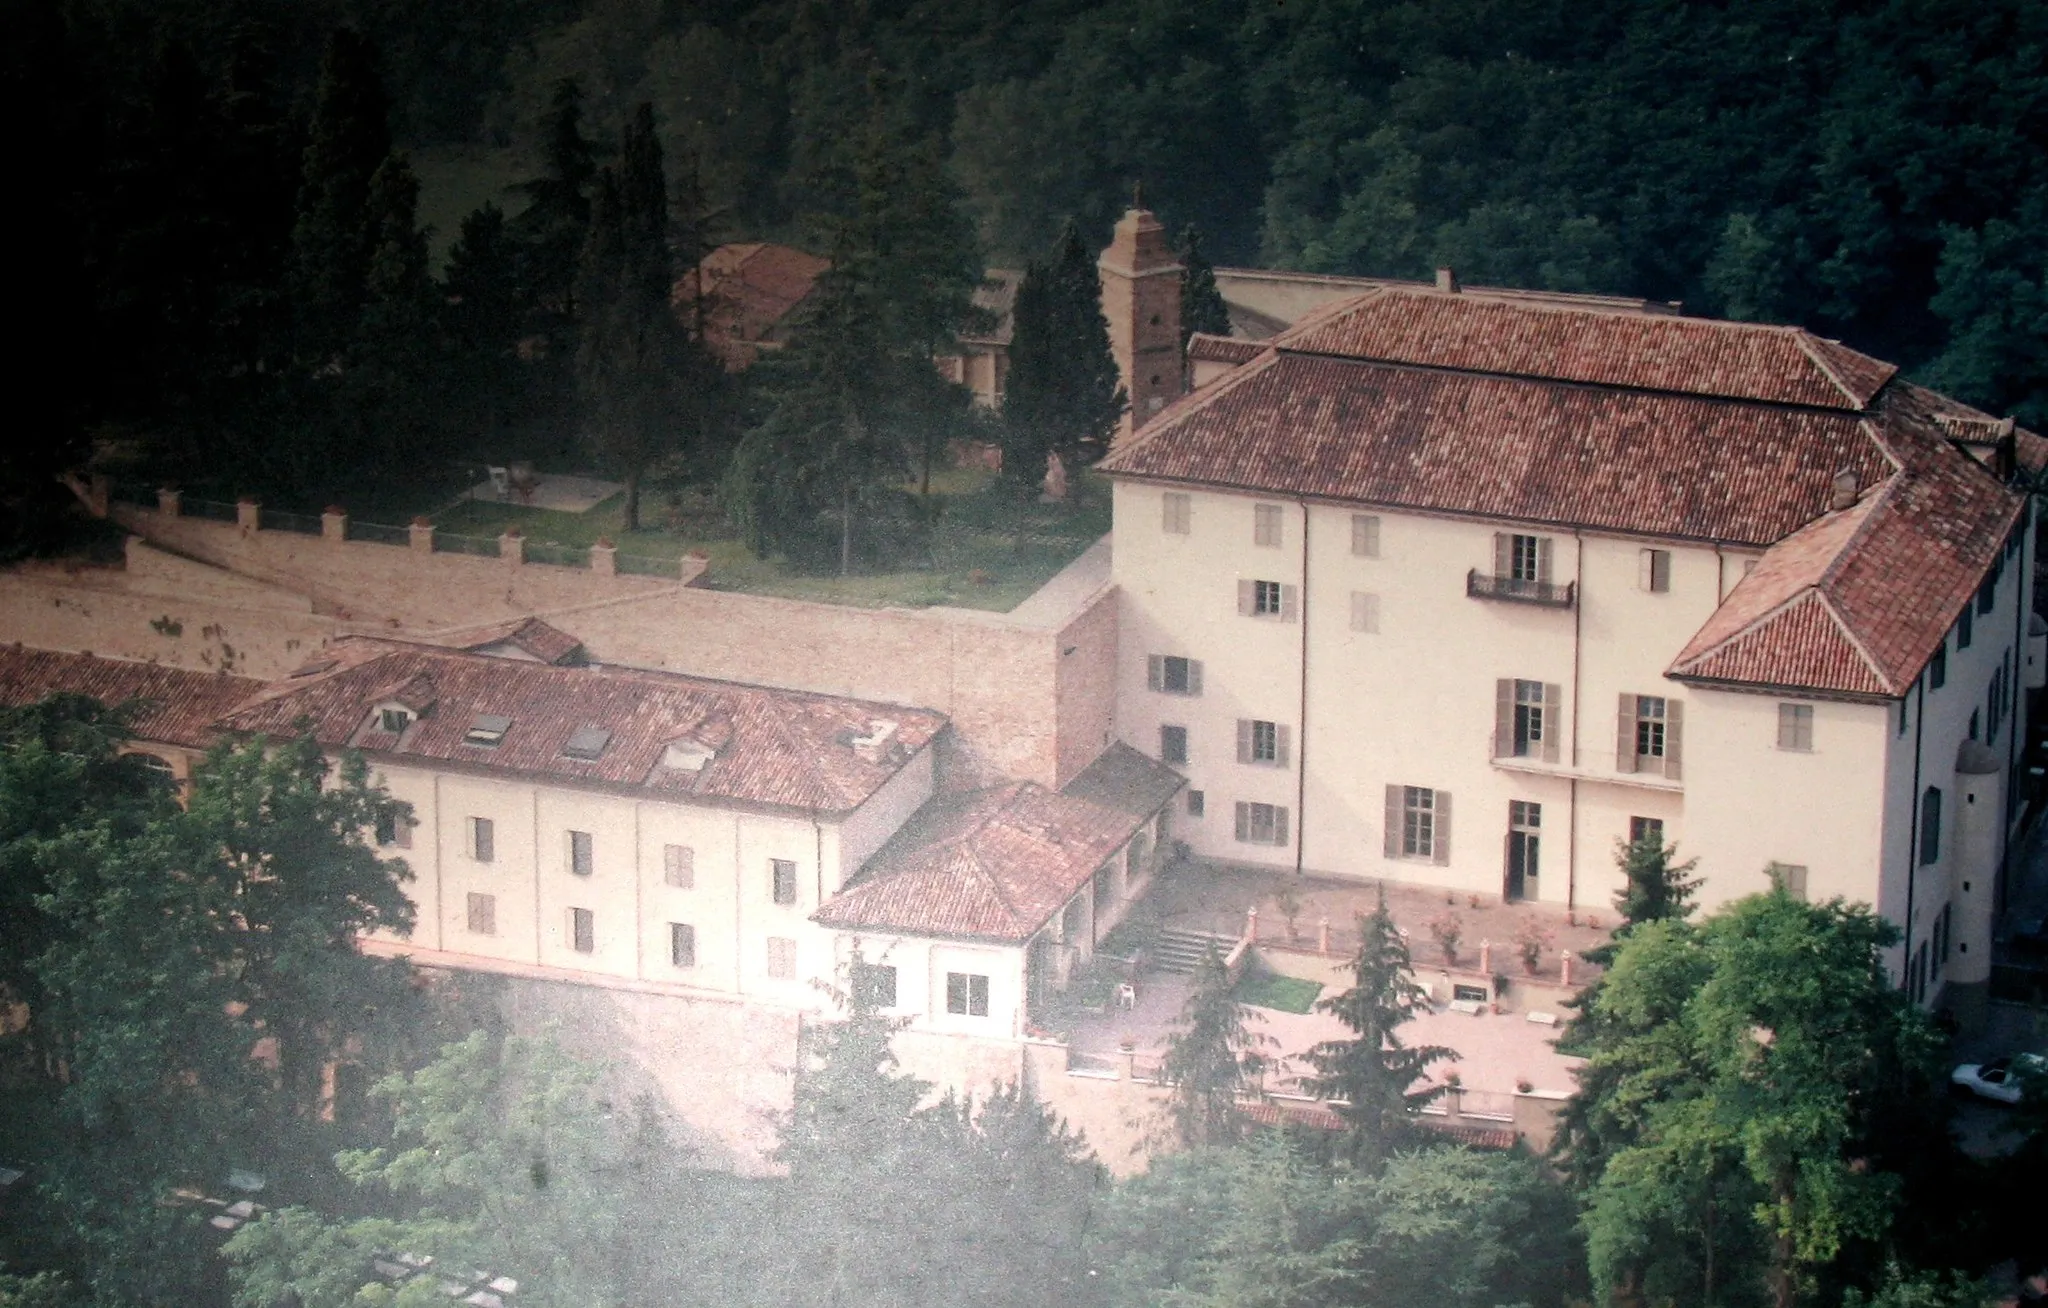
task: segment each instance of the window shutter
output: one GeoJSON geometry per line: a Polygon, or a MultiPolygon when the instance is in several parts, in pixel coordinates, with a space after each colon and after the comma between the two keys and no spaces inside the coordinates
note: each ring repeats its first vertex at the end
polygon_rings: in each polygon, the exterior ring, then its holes
{"type": "Polygon", "coordinates": [[[1351,592],[1351,628],[1354,632],[1375,633],[1379,630],[1378,595],[1366,592],[1351,592]]]}
{"type": "Polygon", "coordinates": [[[1202,665],[1198,660],[1188,659],[1187,664],[1187,694],[1191,696],[1199,696],[1202,692],[1202,665]]]}
{"type": "Polygon", "coordinates": [[[1672,557],[1671,552],[1666,550],[1654,550],[1652,554],[1652,589],[1658,593],[1665,593],[1670,591],[1670,572],[1672,557]]]}
{"type": "Polygon", "coordinates": [[[1504,678],[1496,680],[1496,714],[1493,751],[1494,758],[1508,758],[1513,753],[1514,694],[1514,680],[1504,678]]]}
{"type": "Polygon", "coordinates": [[[1147,666],[1148,689],[1155,691],[1163,690],[1163,657],[1158,655],[1147,655],[1147,666]]]}
{"type": "Polygon", "coordinates": [[[1510,576],[1512,568],[1512,539],[1510,533],[1494,533],[1494,576],[1504,578],[1510,576]]]}
{"type": "Polygon", "coordinates": [[[1548,537],[1539,537],[1537,553],[1537,579],[1539,583],[1548,584],[1553,578],[1553,540],[1548,537]]]}
{"type": "Polygon", "coordinates": [[[1291,729],[1287,724],[1276,725],[1276,764],[1284,768],[1290,766],[1291,751],[1291,729]]]}
{"type": "Polygon", "coordinates": [[[1672,780],[1680,780],[1682,775],[1682,703],[1676,699],[1666,699],[1666,745],[1663,771],[1666,778],[1672,780]]]}
{"type": "Polygon", "coordinates": [[[1544,716],[1542,748],[1542,756],[1545,762],[1556,763],[1560,758],[1560,738],[1563,734],[1562,699],[1562,686],[1555,683],[1545,683],[1543,695],[1544,716]]]}
{"type": "Polygon", "coordinates": [[[1354,514],[1352,518],[1352,554],[1362,557],[1378,557],[1380,553],[1380,543],[1379,539],[1380,519],[1374,515],[1354,514]]]}
{"type": "Polygon", "coordinates": [[[1298,586],[1291,584],[1283,584],[1281,588],[1281,607],[1280,620],[1291,623],[1298,621],[1298,586]]]}
{"type": "Polygon", "coordinates": [[[1252,720],[1238,719],[1236,723],[1237,755],[1237,762],[1241,764],[1249,763],[1252,758],[1252,720]]]}
{"type": "Polygon", "coordinates": [[[1284,807],[1274,807],[1273,844],[1283,847],[1289,843],[1289,810],[1284,807]]]}
{"type": "Polygon", "coordinates": [[[1647,592],[1656,591],[1655,576],[1655,558],[1657,551],[1650,549],[1641,549],[1639,553],[1639,589],[1647,592]]]}
{"type": "Polygon", "coordinates": [[[1237,583],[1237,592],[1238,612],[1240,616],[1252,616],[1254,612],[1255,598],[1255,582],[1248,579],[1240,579],[1237,583]]]}
{"type": "Polygon", "coordinates": [[[1440,789],[1434,791],[1434,805],[1433,862],[1439,866],[1448,866],[1450,859],[1451,823],[1452,819],[1451,796],[1448,791],[1440,789]]]}
{"type": "Polygon", "coordinates": [[[1241,801],[1235,804],[1235,838],[1239,841],[1244,841],[1248,839],[1249,819],[1249,804],[1241,801]]]}
{"type": "Polygon", "coordinates": [[[1403,788],[1398,785],[1386,785],[1385,792],[1383,852],[1385,857],[1391,859],[1400,857],[1403,814],[1403,788]]]}
{"type": "Polygon", "coordinates": [[[1621,693],[1618,710],[1616,767],[1619,772],[1634,772],[1639,770],[1636,753],[1636,696],[1631,693],[1621,693]]]}

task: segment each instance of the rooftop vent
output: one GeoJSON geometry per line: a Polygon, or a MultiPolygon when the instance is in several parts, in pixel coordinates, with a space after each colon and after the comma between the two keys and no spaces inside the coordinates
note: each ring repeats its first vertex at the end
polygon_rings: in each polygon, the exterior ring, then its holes
{"type": "Polygon", "coordinates": [[[475,746],[494,748],[501,744],[512,723],[510,716],[494,714],[478,714],[465,734],[464,743],[475,746]]]}
{"type": "Polygon", "coordinates": [[[1854,468],[1846,467],[1835,473],[1831,484],[1830,511],[1840,511],[1853,507],[1857,501],[1860,486],[1858,476],[1854,468]]]}
{"type": "Polygon", "coordinates": [[[1436,290],[1445,293],[1456,294],[1460,292],[1461,288],[1455,272],[1450,266],[1436,268],[1436,290]]]}
{"type": "Polygon", "coordinates": [[[875,720],[870,722],[867,734],[854,737],[848,742],[858,757],[870,763],[880,764],[887,761],[895,745],[899,724],[892,720],[875,720]]]}
{"type": "Polygon", "coordinates": [[[701,771],[715,755],[715,750],[701,741],[687,737],[667,743],[661,766],[672,770],[692,772],[701,771]]]}
{"type": "Polygon", "coordinates": [[[608,729],[585,723],[574,731],[563,748],[562,753],[567,758],[589,761],[595,761],[600,757],[610,741],[612,734],[608,729]]]}

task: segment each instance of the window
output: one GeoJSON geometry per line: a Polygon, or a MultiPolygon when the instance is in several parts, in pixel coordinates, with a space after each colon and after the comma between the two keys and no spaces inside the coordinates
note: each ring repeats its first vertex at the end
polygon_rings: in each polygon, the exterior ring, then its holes
{"type": "Polygon", "coordinates": [[[1981,584],[1976,596],[1977,612],[1981,615],[1989,615],[1995,608],[1998,581],[2003,562],[2002,558],[1994,566],[1992,573],[1981,584]]]}
{"type": "Polygon", "coordinates": [[[1162,529],[1165,533],[1187,535],[1191,529],[1191,497],[1188,493],[1168,492],[1162,496],[1162,529]]]}
{"type": "Polygon", "coordinates": [[[382,731],[392,734],[402,734],[410,724],[411,716],[407,710],[400,708],[387,708],[382,709],[380,713],[380,727],[382,731]]]}
{"type": "Polygon", "coordinates": [[[1957,636],[1956,646],[1959,651],[1970,647],[1974,634],[1974,611],[1966,605],[1959,615],[1956,628],[1957,636]]]}
{"type": "Polygon", "coordinates": [[[1241,579],[1238,583],[1240,616],[1274,618],[1286,622],[1296,621],[1298,590],[1296,586],[1276,581],[1266,580],[1241,579]]]}
{"type": "Polygon", "coordinates": [[[1380,519],[1377,515],[1355,514],[1351,516],[1351,553],[1357,557],[1380,557],[1380,519]]]}
{"type": "Polygon", "coordinates": [[[1235,839],[1240,842],[1266,845],[1283,846],[1288,843],[1289,812],[1287,808],[1264,803],[1250,802],[1238,802],[1235,807],[1235,839]]]}
{"type": "Polygon", "coordinates": [[[1814,708],[1809,704],[1781,703],[1778,707],[1778,724],[1777,747],[1782,750],[1807,752],[1813,749],[1813,730],[1814,708]]]}
{"type": "Polygon", "coordinates": [[[1671,554],[1669,550],[1645,549],[1640,552],[1640,565],[1639,586],[1644,592],[1667,593],[1670,589],[1670,576],[1671,554]]]}
{"type": "Polygon", "coordinates": [[[467,896],[467,928],[470,933],[484,935],[495,935],[495,895],[471,892],[467,896]]]}
{"type": "Polygon", "coordinates": [[[495,748],[502,743],[512,724],[512,719],[508,716],[493,714],[478,714],[465,734],[464,744],[485,748],[495,748]]]}
{"type": "Polygon", "coordinates": [[[1808,866],[1774,862],[1769,865],[1767,872],[1774,886],[1781,889],[1788,897],[1804,902],[1808,896],[1808,866]]]}
{"type": "Polygon", "coordinates": [[[1938,861],[1941,851],[1942,791],[1936,787],[1928,787],[1924,792],[1921,809],[1919,836],[1919,862],[1924,865],[1938,861]]]}
{"type": "Polygon", "coordinates": [[[774,979],[795,979],[797,967],[797,942],[792,938],[770,937],[766,941],[767,953],[767,975],[774,979]]]}
{"type": "Polygon", "coordinates": [[[892,1008],[897,1004],[897,968],[892,965],[869,964],[862,960],[855,960],[850,973],[851,986],[857,1003],[876,1009],[892,1008]]]}
{"type": "Polygon", "coordinates": [[[494,862],[494,825],[491,819],[471,816],[468,820],[468,852],[471,858],[480,863],[494,862]]]}
{"type": "Polygon", "coordinates": [[[1511,800],[1507,841],[1506,897],[1511,900],[1535,899],[1540,878],[1541,804],[1536,802],[1511,800]]]}
{"type": "Polygon", "coordinates": [[[568,910],[572,947],[577,953],[594,953],[594,912],[589,909],[572,907],[568,910]]]}
{"type": "Polygon", "coordinates": [[[672,966],[679,968],[693,968],[696,964],[696,941],[694,925],[682,923],[669,923],[672,966]]]}
{"type": "Polygon", "coordinates": [[[1674,781],[1680,777],[1681,701],[1664,697],[1623,693],[1620,697],[1617,737],[1617,770],[1624,772],[1660,774],[1674,781]]]}
{"type": "Polygon", "coordinates": [[[376,822],[376,840],[379,845],[407,848],[412,847],[411,822],[395,812],[387,811],[379,815],[376,822]]]}
{"type": "Polygon", "coordinates": [[[1908,730],[1910,715],[1910,699],[1907,695],[1900,698],[1897,720],[1897,735],[1902,738],[1908,730]]]}
{"type": "Polygon", "coordinates": [[[1967,726],[1967,738],[1972,741],[1978,740],[1980,736],[1980,712],[1973,708],[1967,726]]]}
{"type": "Polygon", "coordinates": [[[1187,790],[1186,809],[1188,816],[1198,818],[1205,816],[1205,792],[1197,789],[1187,790]]]}
{"type": "Polygon", "coordinates": [[[1239,719],[1237,725],[1238,746],[1237,761],[1241,763],[1284,767],[1290,763],[1290,732],[1286,726],[1268,721],[1239,719]]]}
{"type": "Polygon", "coordinates": [[[986,975],[948,972],[946,976],[946,1004],[948,1014],[974,1016],[987,1016],[989,1011],[989,979],[986,975]]]}
{"type": "Polygon", "coordinates": [[[1150,655],[1148,659],[1148,688],[1164,693],[1197,696],[1201,694],[1201,662],[1178,656],[1150,655]]]}
{"type": "Polygon", "coordinates": [[[797,899],[796,863],[790,860],[771,859],[771,873],[773,902],[778,905],[793,905],[797,899]]]}
{"type": "Polygon", "coordinates": [[[1662,819],[1636,816],[1629,818],[1629,840],[1632,845],[1653,839],[1661,846],[1663,841],[1664,823],[1662,819]]]}
{"type": "Polygon", "coordinates": [[[1559,755],[1556,721],[1561,709],[1562,686],[1530,680],[1500,679],[1496,684],[1495,758],[1536,757],[1555,763],[1559,755]]]}
{"type": "Polygon", "coordinates": [[[1355,632],[1372,634],[1380,631],[1380,610],[1379,595],[1371,593],[1353,591],[1350,597],[1350,629],[1355,632]]]}
{"type": "Polygon", "coordinates": [[[1929,690],[1940,689],[1946,684],[1947,643],[1945,634],[1942,642],[1930,659],[1927,672],[1929,690]]]}
{"type": "Polygon", "coordinates": [[[593,838],[591,833],[573,830],[568,833],[570,849],[570,869],[573,875],[590,877],[594,870],[594,857],[593,838]]]}
{"type": "Polygon", "coordinates": [[[674,844],[665,844],[663,848],[664,866],[664,883],[673,888],[691,889],[694,885],[694,849],[689,846],[674,844]]]}
{"type": "Polygon", "coordinates": [[[1188,743],[1187,730],[1184,726],[1172,725],[1162,725],[1160,729],[1160,755],[1162,762],[1178,765],[1186,765],[1188,758],[1188,743]]]}
{"type": "Polygon", "coordinates": [[[1545,581],[1547,570],[1543,566],[1545,550],[1541,547],[1546,543],[1534,535],[1513,534],[1508,537],[1508,569],[1505,575],[1512,580],[1534,582],[1545,581]]]}
{"type": "Polygon", "coordinates": [[[1450,794],[1444,790],[1402,785],[1386,786],[1384,854],[1389,858],[1424,859],[1440,865],[1448,865],[1450,822],[1450,794]]]}
{"type": "Polygon", "coordinates": [[[1281,506],[1270,504],[1259,504],[1254,507],[1255,517],[1254,544],[1259,547],[1278,548],[1282,545],[1281,506]]]}

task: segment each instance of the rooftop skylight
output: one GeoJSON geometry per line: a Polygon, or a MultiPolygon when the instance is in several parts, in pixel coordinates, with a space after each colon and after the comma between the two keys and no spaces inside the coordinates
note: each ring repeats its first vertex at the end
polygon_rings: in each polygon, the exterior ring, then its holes
{"type": "Polygon", "coordinates": [[[610,730],[592,724],[584,724],[577,728],[564,746],[562,752],[565,757],[592,762],[599,758],[610,741],[612,734],[610,730]]]}
{"type": "Polygon", "coordinates": [[[508,716],[493,714],[478,714],[464,736],[464,742],[470,745],[493,748],[501,743],[512,724],[512,719],[508,716]]]}

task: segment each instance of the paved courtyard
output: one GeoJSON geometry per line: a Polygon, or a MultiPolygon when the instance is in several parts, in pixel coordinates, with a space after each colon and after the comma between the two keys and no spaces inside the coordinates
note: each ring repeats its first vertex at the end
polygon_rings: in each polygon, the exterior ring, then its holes
{"type": "Polygon", "coordinates": [[[469,489],[465,498],[490,503],[511,503],[528,507],[583,514],[624,489],[620,483],[573,475],[548,473],[539,475],[529,490],[501,492],[489,479],[469,489]]]}

